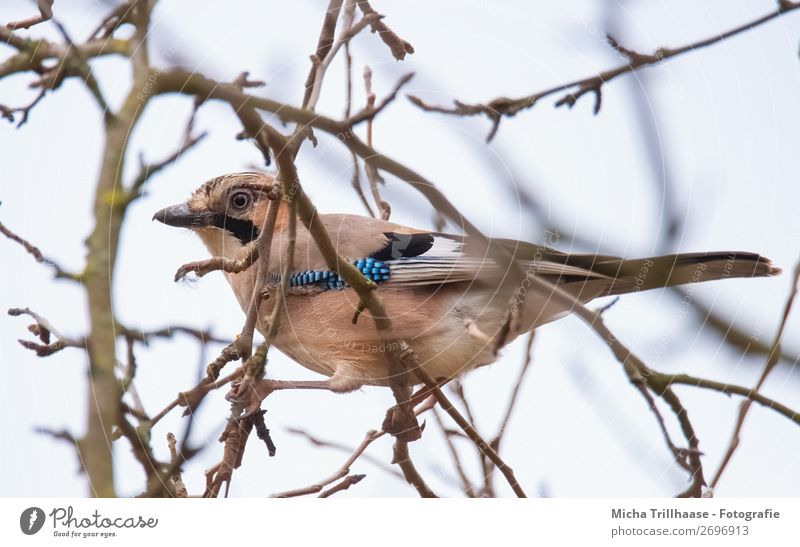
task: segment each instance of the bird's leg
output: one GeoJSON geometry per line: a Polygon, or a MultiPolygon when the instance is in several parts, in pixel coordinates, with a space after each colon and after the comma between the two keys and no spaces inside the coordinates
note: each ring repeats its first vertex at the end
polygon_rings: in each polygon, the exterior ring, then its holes
{"type": "Polygon", "coordinates": [[[338,377],[335,375],[327,380],[310,380],[292,381],[269,379],[262,379],[253,383],[234,382],[231,389],[225,397],[228,401],[247,405],[244,415],[249,415],[257,411],[265,398],[275,391],[281,390],[298,389],[325,390],[337,393],[344,393],[353,391],[362,386],[363,382],[353,378],[338,377]]]}
{"type": "Polygon", "coordinates": [[[333,384],[328,380],[317,381],[313,380],[301,381],[291,381],[271,379],[265,379],[258,382],[268,391],[267,395],[273,391],[291,389],[306,389],[327,390],[337,392],[341,392],[341,388],[333,384]]]}

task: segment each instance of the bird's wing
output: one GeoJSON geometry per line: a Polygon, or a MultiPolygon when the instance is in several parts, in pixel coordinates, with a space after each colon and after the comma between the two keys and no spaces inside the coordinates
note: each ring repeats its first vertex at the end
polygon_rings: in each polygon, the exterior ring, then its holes
{"type": "MultiPolygon", "coordinates": [[[[392,241],[378,254],[391,272],[385,284],[413,286],[468,281],[476,279],[503,276],[503,270],[486,251],[484,245],[478,245],[466,237],[431,232],[410,235],[394,232],[388,235],[392,241]],[[405,241],[409,241],[412,253],[388,257],[389,253],[403,253],[405,241]]],[[[511,240],[494,240],[516,259],[523,272],[559,279],[569,280],[602,279],[608,276],[581,265],[570,264],[568,255],[549,248],[511,240]]]]}
{"type": "MultiPolygon", "coordinates": [[[[484,245],[468,237],[421,230],[377,219],[354,215],[320,215],[320,219],[326,227],[338,252],[350,260],[365,276],[378,284],[399,287],[427,286],[476,280],[502,281],[505,272],[489,255],[484,245]]],[[[594,296],[609,295],[711,279],[775,275],[781,271],[772,266],[769,260],[752,253],[693,253],[627,260],[618,257],[592,254],[567,254],[542,245],[507,239],[493,239],[490,243],[507,251],[527,275],[543,276],[552,282],[565,283],[594,296]]],[[[347,288],[346,284],[336,272],[330,270],[309,233],[298,228],[294,272],[290,281],[293,293],[311,294],[326,290],[347,288]]],[[[277,263],[271,269],[273,283],[280,280],[280,269],[277,263]]],[[[272,253],[277,258],[284,253],[272,253]]]]}
{"type": "MultiPolygon", "coordinates": [[[[331,214],[320,216],[340,254],[353,262],[366,277],[386,286],[419,286],[468,281],[481,278],[502,276],[502,270],[481,246],[466,237],[420,230],[381,220],[355,215],[331,214]]],[[[607,275],[593,269],[591,263],[543,246],[511,240],[494,240],[513,256],[524,271],[563,280],[608,279],[607,275]]],[[[297,267],[291,283],[297,290],[343,288],[345,283],[334,273],[330,271],[309,234],[298,234],[296,260],[297,267]]],[[[595,257],[601,259],[614,257],[595,257]]]]}

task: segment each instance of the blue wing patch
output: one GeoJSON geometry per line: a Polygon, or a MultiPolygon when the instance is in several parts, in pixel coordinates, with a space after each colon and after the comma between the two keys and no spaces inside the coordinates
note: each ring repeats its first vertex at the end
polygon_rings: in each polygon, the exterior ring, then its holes
{"type": "MultiPolygon", "coordinates": [[[[350,286],[336,273],[329,270],[309,270],[293,274],[289,280],[289,286],[293,288],[317,288],[323,290],[341,290],[350,286]]],[[[369,257],[353,261],[354,266],[368,279],[378,284],[389,280],[391,273],[390,267],[384,262],[373,257],[369,257]]],[[[281,282],[281,274],[272,274],[271,281],[276,284],[281,282]]]]}

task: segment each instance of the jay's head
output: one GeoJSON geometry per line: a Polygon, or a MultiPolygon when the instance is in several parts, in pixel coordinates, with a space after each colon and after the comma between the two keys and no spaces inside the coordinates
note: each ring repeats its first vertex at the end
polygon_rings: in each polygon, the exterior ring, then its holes
{"type": "MultiPolygon", "coordinates": [[[[276,188],[274,179],[270,175],[258,173],[245,172],[225,175],[209,180],[197,189],[187,202],[161,209],[152,218],[171,226],[188,228],[197,233],[213,255],[237,259],[244,246],[258,237],[259,230],[265,218],[270,196],[274,196],[276,188]]],[[[281,220],[279,213],[278,224],[281,220]]]]}

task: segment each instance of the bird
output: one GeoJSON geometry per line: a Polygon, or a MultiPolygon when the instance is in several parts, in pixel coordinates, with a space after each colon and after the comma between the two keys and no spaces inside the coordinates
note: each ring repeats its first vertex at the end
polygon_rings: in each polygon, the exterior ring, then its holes
{"type": "MultiPolygon", "coordinates": [[[[381,219],[353,214],[319,214],[318,220],[325,226],[339,254],[354,264],[360,273],[376,284],[393,325],[392,337],[406,341],[419,358],[419,364],[432,378],[450,380],[498,360],[494,339],[508,316],[509,304],[522,289],[503,282],[503,271],[473,237],[413,228],[381,219]]],[[[291,386],[345,393],[367,386],[389,386],[391,377],[386,352],[391,350],[372,322],[352,320],[360,302],[357,294],[336,271],[329,268],[308,230],[297,222],[294,264],[274,346],[299,364],[328,378],[294,382],[291,386]]],[[[597,298],[711,280],[771,276],[782,272],[769,259],[751,252],[696,252],[635,259],[592,254],[565,253],[545,245],[507,239],[492,239],[492,243],[508,252],[524,272],[553,283],[583,305],[597,298]]],[[[246,256],[266,218],[269,201],[280,185],[268,173],[242,172],[218,176],[202,184],[186,202],[157,211],[153,218],[169,226],[188,228],[200,238],[212,256],[239,261],[246,256]]],[[[527,287],[515,320],[504,338],[505,344],[525,333],[570,314],[573,310],[547,292],[527,287]]],[[[275,223],[270,259],[266,271],[269,287],[274,289],[281,281],[283,250],[288,243],[288,206],[281,200],[275,223]]],[[[223,273],[246,314],[256,285],[256,266],[237,273],[223,273]]],[[[271,312],[275,298],[267,298],[259,305],[259,326],[271,312]]]]}

